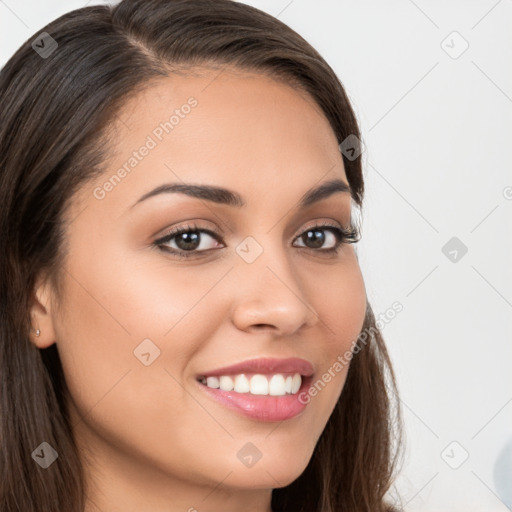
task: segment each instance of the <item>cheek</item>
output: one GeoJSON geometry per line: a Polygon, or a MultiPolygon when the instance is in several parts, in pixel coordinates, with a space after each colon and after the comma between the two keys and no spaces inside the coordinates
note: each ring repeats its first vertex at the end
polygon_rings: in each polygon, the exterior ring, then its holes
{"type": "Polygon", "coordinates": [[[332,412],[341,393],[345,382],[354,346],[363,326],[366,310],[367,297],[364,282],[356,256],[351,247],[346,252],[346,256],[341,264],[324,270],[316,276],[314,287],[316,293],[310,295],[312,304],[315,308],[320,320],[320,328],[325,335],[320,345],[322,352],[322,364],[314,381],[303,398],[309,400],[314,401],[318,411],[322,411],[318,416],[318,426],[323,429],[323,424],[332,412]]]}
{"type": "MultiPolygon", "coordinates": [[[[209,421],[207,415],[182,384],[194,355],[215,329],[212,322],[222,316],[208,293],[224,274],[226,269],[201,273],[173,271],[155,258],[155,264],[122,258],[106,251],[100,263],[91,258],[86,266],[86,258],[74,259],[69,266],[69,275],[64,288],[65,305],[62,316],[56,321],[57,345],[73,406],[73,415],[77,410],[87,428],[75,416],[72,421],[85,444],[91,432],[96,432],[113,445],[121,446],[132,454],[147,457],[155,464],[168,464],[167,469],[181,467],[182,472],[195,471],[193,464],[182,464],[191,440],[204,437],[204,423],[209,421]],[[152,361],[147,367],[134,353],[143,340],[151,340],[144,350],[152,361]]],[[[225,432],[214,422],[209,422],[211,444],[225,432]]]]}
{"type": "Polygon", "coordinates": [[[122,254],[107,250],[100,261],[82,256],[70,262],[65,292],[65,314],[56,324],[58,346],[63,364],[68,368],[71,379],[77,382],[94,382],[93,387],[85,386],[85,390],[102,389],[132,367],[144,366],[138,357],[138,348],[143,341],[150,351],[151,366],[161,365],[163,358],[159,356],[172,347],[173,357],[166,356],[166,366],[170,361],[176,372],[182,373],[182,368],[213,329],[208,320],[215,318],[215,302],[208,299],[208,293],[219,279],[215,272],[195,271],[181,272],[175,268],[168,268],[157,258],[146,259],[135,256],[131,259],[122,254]]]}
{"type": "Polygon", "coordinates": [[[339,265],[328,268],[322,269],[321,273],[316,273],[314,282],[311,283],[311,300],[321,320],[321,324],[327,335],[326,346],[331,355],[347,351],[360,333],[364,321],[367,300],[365,286],[358,262],[352,247],[346,247],[345,249],[344,259],[339,265]]]}

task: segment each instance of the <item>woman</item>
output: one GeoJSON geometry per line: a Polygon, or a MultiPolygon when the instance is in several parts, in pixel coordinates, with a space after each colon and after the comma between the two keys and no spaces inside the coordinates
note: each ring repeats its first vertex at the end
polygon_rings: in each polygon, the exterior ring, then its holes
{"type": "Polygon", "coordinates": [[[23,45],[1,70],[1,279],[1,511],[136,511],[391,511],[384,498],[391,484],[399,445],[400,415],[393,370],[366,294],[353,243],[359,239],[351,208],[361,207],[364,191],[357,122],[341,83],[320,55],[288,26],[255,8],[227,0],[124,0],[116,6],[90,6],[59,17],[23,45]]]}

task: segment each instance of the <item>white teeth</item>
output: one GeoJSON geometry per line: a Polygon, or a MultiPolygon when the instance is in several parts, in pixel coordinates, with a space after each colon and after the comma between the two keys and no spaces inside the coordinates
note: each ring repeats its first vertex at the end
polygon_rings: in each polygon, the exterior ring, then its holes
{"type": "Polygon", "coordinates": [[[291,394],[292,392],[292,384],[293,378],[292,376],[288,376],[286,377],[285,386],[285,392],[291,394]]]}
{"type": "Polygon", "coordinates": [[[267,377],[263,375],[254,375],[250,381],[250,393],[254,395],[268,395],[269,387],[269,383],[267,377]]]}
{"type": "Polygon", "coordinates": [[[239,393],[245,393],[250,392],[250,383],[246,376],[242,374],[236,376],[234,386],[234,391],[238,392],[239,393]]]}
{"type": "Polygon", "coordinates": [[[221,376],[219,380],[220,384],[220,389],[226,391],[230,391],[234,389],[234,383],[232,379],[228,376],[221,376]]]}
{"type": "Polygon", "coordinates": [[[285,394],[285,380],[282,374],[273,375],[269,383],[269,394],[275,396],[281,396],[285,394]]]}
{"type": "Polygon", "coordinates": [[[249,393],[255,395],[259,395],[282,396],[288,394],[296,394],[300,388],[302,383],[302,376],[296,372],[293,376],[289,375],[285,377],[281,374],[276,374],[269,376],[259,374],[255,374],[249,380],[243,373],[235,376],[223,376],[217,377],[213,376],[201,379],[201,382],[211,388],[218,389],[225,391],[234,391],[238,393],[249,393]]]}
{"type": "Polygon", "coordinates": [[[301,385],[301,376],[298,374],[294,374],[292,381],[292,394],[293,394],[297,393],[301,385]]]}
{"type": "Polygon", "coordinates": [[[220,383],[218,378],[214,376],[210,377],[207,377],[206,380],[206,385],[211,388],[219,388],[220,383]]]}

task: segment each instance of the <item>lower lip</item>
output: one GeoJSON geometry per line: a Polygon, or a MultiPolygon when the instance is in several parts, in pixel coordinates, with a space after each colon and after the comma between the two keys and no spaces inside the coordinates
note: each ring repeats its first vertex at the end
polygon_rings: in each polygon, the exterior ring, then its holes
{"type": "Polygon", "coordinates": [[[201,389],[211,397],[227,407],[235,410],[250,418],[260,421],[283,421],[298,416],[305,408],[308,403],[301,403],[298,398],[308,387],[313,377],[303,378],[301,386],[298,392],[294,394],[280,396],[260,395],[253,395],[249,393],[238,393],[234,391],[225,391],[218,389],[211,388],[199,382],[197,382],[201,389]]]}

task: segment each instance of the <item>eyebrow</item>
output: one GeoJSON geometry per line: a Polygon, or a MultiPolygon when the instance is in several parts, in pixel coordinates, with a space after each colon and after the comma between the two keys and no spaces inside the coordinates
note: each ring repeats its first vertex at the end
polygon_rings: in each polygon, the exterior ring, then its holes
{"type": "MultiPolygon", "coordinates": [[[[171,183],[161,185],[145,194],[134,203],[130,208],[154,196],[165,193],[180,193],[195,198],[202,199],[216,203],[240,208],[246,206],[244,199],[237,193],[228,189],[216,186],[182,183],[171,183]]],[[[324,182],[320,185],[309,190],[301,197],[299,204],[299,208],[304,208],[312,204],[339,192],[346,193],[350,193],[350,187],[343,181],[339,179],[335,179],[324,182]]]]}

